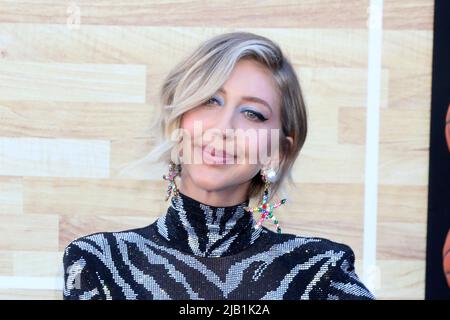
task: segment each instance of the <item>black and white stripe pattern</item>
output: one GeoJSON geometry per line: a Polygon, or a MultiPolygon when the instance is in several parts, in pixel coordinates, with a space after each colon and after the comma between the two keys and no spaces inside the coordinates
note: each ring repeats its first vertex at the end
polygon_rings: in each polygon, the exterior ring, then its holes
{"type": "Polygon", "coordinates": [[[65,280],[64,299],[187,299],[198,300],[233,299],[251,299],[255,300],[274,299],[374,299],[373,295],[361,282],[355,272],[353,251],[348,246],[320,238],[302,237],[290,234],[277,234],[264,227],[255,230],[253,217],[242,209],[247,203],[222,208],[208,206],[184,195],[172,198],[172,205],[162,217],[146,227],[118,232],[105,232],[88,235],[75,240],[66,247],[64,256],[65,280]]]}
{"type": "Polygon", "coordinates": [[[253,228],[256,224],[251,213],[245,211],[244,207],[248,205],[248,201],[242,203],[238,205],[226,207],[217,207],[205,205],[179,192],[179,196],[171,198],[172,205],[169,208],[166,215],[159,218],[157,222],[158,230],[165,239],[173,246],[178,248],[183,251],[199,256],[208,257],[219,257],[232,254],[243,250],[254,242],[260,236],[261,228],[253,228]]]}

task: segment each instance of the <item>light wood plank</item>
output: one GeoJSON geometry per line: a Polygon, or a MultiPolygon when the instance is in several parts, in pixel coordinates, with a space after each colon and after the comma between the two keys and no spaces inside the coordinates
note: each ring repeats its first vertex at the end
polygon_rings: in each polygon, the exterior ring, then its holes
{"type": "Polygon", "coordinates": [[[384,0],[383,9],[383,28],[388,29],[404,29],[406,32],[409,29],[426,29],[431,30],[433,29],[434,13],[434,0],[411,0],[407,1],[391,0],[384,0]]]}
{"type": "Polygon", "coordinates": [[[45,290],[23,289],[0,289],[0,299],[9,300],[62,300],[62,290],[45,290]]]}
{"type": "MultiPolygon", "coordinates": [[[[387,145],[398,150],[410,149],[415,150],[428,150],[429,146],[429,134],[430,110],[425,108],[415,108],[401,109],[387,108],[380,110],[380,119],[379,140],[380,144],[387,145]]],[[[365,144],[366,121],[366,109],[362,108],[355,108],[339,108],[339,136],[338,140],[340,144],[348,143],[361,145],[365,144]]]]}
{"type": "Polygon", "coordinates": [[[38,252],[21,250],[23,251],[13,251],[13,272],[15,276],[22,276],[26,277],[30,276],[59,277],[63,278],[63,259],[62,261],[63,252],[51,251],[46,252],[42,251],[38,252]]]}
{"type": "MultiPolygon", "coordinates": [[[[300,79],[307,101],[311,104],[318,105],[315,107],[311,107],[309,112],[320,112],[322,115],[334,107],[365,107],[367,99],[367,70],[355,68],[312,68],[303,67],[295,69],[300,79]]],[[[382,70],[382,82],[380,107],[385,109],[388,105],[388,94],[389,74],[388,70],[382,70]]]]}
{"type": "Polygon", "coordinates": [[[287,218],[279,214],[280,226],[286,226],[282,229],[284,233],[291,233],[300,236],[309,236],[323,238],[336,242],[345,244],[351,247],[357,257],[362,257],[362,244],[363,230],[361,221],[353,221],[349,222],[345,220],[342,220],[337,217],[333,220],[308,220],[301,218],[293,219],[295,218],[287,218]]]}
{"type": "Polygon", "coordinates": [[[5,101],[0,103],[0,137],[14,137],[23,136],[47,138],[79,138],[80,142],[86,139],[97,139],[106,140],[133,137],[150,137],[152,134],[149,129],[155,106],[147,104],[109,103],[91,103],[38,101],[5,101]]]}
{"type": "Polygon", "coordinates": [[[146,26],[85,25],[81,29],[74,31],[61,24],[27,24],[1,23],[0,28],[0,49],[3,59],[53,63],[54,62],[100,64],[135,64],[148,66],[147,73],[152,76],[147,78],[149,86],[152,87],[174,67],[174,61],[180,60],[195,48],[201,42],[221,33],[237,31],[247,31],[267,37],[277,43],[295,66],[310,68],[346,68],[367,69],[367,59],[368,34],[366,29],[341,28],[283,29],[265,26],[264,28],[230,28],[218,26],[210,26],[206,28],[199,28],[174,25],[170,27],[146,26]],[[33,52],[26,49],[33,46],[33,52]]]}
{"type": "Polygon", "coordinates": [[[380,145],[379,156],[379,183],[384,184],[395,185],[428,186],[428,176],[429,152],[428,148],[424,150],[419,149],[415,150],[406,150],[397,149],[394,147],[380,145]]]}
{"type": "Polygon", "coordinates": [[[16,138],[0,137],[0,175],[23,176],[41,176],[64,177],[94,178],[105,178],[109,176],[109,161],[110,145],[109,141],[101,140],[52,139],[29,137],[20,137],[16,138]]]}
{"type": "Polygon", "coordinates": [[[428,200],[428,186],[395,185],[380,185],[378,191],[378,221],[382,221],[386,223],[393,222],[413,223],[426,224],[427,220],[428,200]]]}
{"type": "Polygon", "coordinates": [[[284,210],[289,214],[295,215],[300,222],[302,219],[313,220],[318,220],[318,214],[326,220],[327,218],[344,220],[349,222],[354,221],[360,221],[363,214],[364,187],[360,184],[342,183],[296,183],[295,186],[286,185],[286,190],[288,194],[288,200],[285,205],[279,208],[279,210],[284,210]]]}
{"type": "Polygon", "coordinates": [[[162,163],[151,163],[143,159],[148,155],[155,145],[155,139],[149,139],[127,139],[115,140],[111,142],[111,178],[124,179],[147,180],[162,181],[163,174],[168,173],[168,166],[162,163]]]}
{"type": "Polygon", "coordinates": [[[61,215],[59,225],[60,234],[59,243],[59,250],[63,251],[66,246],[72,241],[80,237],[99,232],[115,232],[138,228],[144,227],[154,222],[159,215],[163,214],[163,212],[149,212],[147,216],[138,217],[126,216],[115,216],[97,215],[93,216],[77,215],[61,215]]]}
{"type": "Polygon", "coordinates": [[[58,251],[58,221],[59,217],[56,215],[0,215],[0,250],[30,250],[38,252],[43,251],[58,251]]]}
{"type": "MultiPolygon", "coordinates": [[[[366,26],[368,0],[343,2],[339,1],[317,0],[313,3],[309,2],[287,1],[282,2],[274,0],[262,2],[254,0],[239,2],[213,1],[206,4],[202,1],[192,1],[188,2],[176,1],[161,1],[149,0],[125,2],[116,0],[114,5],[100,2],[94,4],[90,1],[82,0],[76,2],[78,9],[73,9],[67,13],[70,3],[64,3],[54,0],[31,4],[23,0],[5,3],[0,14],[0,21],[28,23],[42,23],[72,24],[76,18],[74,13],[79,11],[81,27],[85,24],[144,25],[155,25],[168,26],[177,25],[203,27],[208,26],[246,27],[255,26],[260,27],[271,26],[279,28],[303,28],[326,27],[340,28],[345,27],[360,28],[366,26]]],[[[421,6],[416,10],[420,12],[421,6]]]]}
{"type": "Polygon", "coordinates": [[[3,276],[11,276],[14,274],[13,265],[13,257],[14,251],[2,250],[0,252],[0,275],[3,276]]]}
{"type": "Polygon", "coordinates": [[[364,179],[364,170],[365,146],[337,144],[330,142],[323,141],[322,143],[313,144],[306,142],[299,157],[295,163],[292,170],[294,181],[306,183],[363,183],[364,179]]]}
{"type": "Polygon", "coordinates": [[[23,197],[22,180],[20,177],[2,176],[0,179],[0,215],[7,214],[21,214],[23,211],[23,197]]]}
{"type": "Polygon", "coordinates": [[[84,102],[112,102],[145,103],[146,78],[146,67],[139,65],[125,65],[113,64],[109,65],[89,64],[45,63],[22,61],[0,61],[0,94],[1,100],[63,101],[84,102]]]}
{"type": "Polygon", "coordinates": [[[431,29],[427,31],[414,29],[414,30],[393,31],[389,30],[383,32],[383,48],[382,61],[383,67],[389,69],[389,108],[395,108],[407,109],[422,108],[429,111],[431,103],[431,72],[433,48],[433,33],[431,29]]]}
{"type": "Polygon", "coordinates": [[[144,181],[139,181],[127,179],[70,179],[34,178],[24,177],[24,190],[25,194],[24,211],[27,217],[36,214],[50,214],[59,215],[63,214],[82,215],[103,215],[126,216],[147,216],[155,212],[162,213],[167,204],[164,202],[165,186],[162,182],[144,181]]]}
{"type": "Polygon", "coordinates": [[[388,300],[392,299],[396,300],[401,299],[416,300],[425,298],[425,260],[401,260],[389,259],[387,260],[378,260],[377,262],[380,272],[380,281],[381,287],[375,291],[375,294],[378,299],[388,300]]]}
{"type": "Polygon", "coordinates": [[[426,224],[421,223],[385,222],[381,221],[377,223],[377,259],[388,260],[425,260],[426,254],[426,224]]]}

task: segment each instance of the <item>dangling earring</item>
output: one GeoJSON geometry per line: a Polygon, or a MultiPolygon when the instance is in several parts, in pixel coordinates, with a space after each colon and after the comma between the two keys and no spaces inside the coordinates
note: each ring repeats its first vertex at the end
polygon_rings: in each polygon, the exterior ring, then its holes
{"type": "Polygon", "coordinates": [[[267,202],[269,198],[269,191],[272,183],[276,181],[276,174],[273,168],[265,169],[263,168],[261,171],[261,175],[264,182],[264,192],[263,196],[262,201],[258,206],[253,208],[245,207],[245,210],[252,213],[256,212],[261,213],[261,217],[255,226],[255,228],[259,228],[264,221],[268,219],[272,219],[274,223],[277,227],[277,231],[280,235],[281,229],[279,225],[278,219],[273,215],[273,210],[286,202],[286,199],[283,199],[275,204],[271,204],[267,202]]]}
{"type": "Polygon", "coordinates": [[[167,175],[163,175],[163,179],[169,181],[169,182],[166,193],[166,197],[165,201],[167,201],[171,195],[173,191],[174,196],[178,196],[178,188],[175,180],[176,176],[178,176],[181,171],[181,166],[180,164],[176,164],[172,161],[170,161],[169,166],[169,172],[167,175]]]}

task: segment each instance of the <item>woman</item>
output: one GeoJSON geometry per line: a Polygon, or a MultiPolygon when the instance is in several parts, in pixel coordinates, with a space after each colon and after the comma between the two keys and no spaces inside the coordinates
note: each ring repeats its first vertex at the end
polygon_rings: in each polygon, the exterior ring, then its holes
{"type": "Polygon", "coordinates": [[[217,36],[203,43],[189,56],[175,67],[165,80],[161,89],[162,112],[155,122],[162,142],[153,151],[148,158],[166,161],[169,165],[169,173],[163,176],[168,182],[166,201],[171,197],[171,207],[153,223],[141,228],[116,232],[101,232],[76,239],[67,246],[64,256],[65,278],[64,299],[71,299],[344,299],[375,299],[354,272],[354,255],[351,247],[324,239],[282,233],[274,211],[287,200],[271,201],[287,176],[292,183],[291,169],[305,141],[307,132],[307,115],[299,83],[293,68],[276,44],[264,37],[245,32],[236,32],[217,36]],[[261,224],[266,220],[275,223],[277,233],[261,224]],[[249,207],[250,200],[259,198],[255,207],[249,207]],[[261,215],[256,222],[253,218],[253,213],[261,215]]]}

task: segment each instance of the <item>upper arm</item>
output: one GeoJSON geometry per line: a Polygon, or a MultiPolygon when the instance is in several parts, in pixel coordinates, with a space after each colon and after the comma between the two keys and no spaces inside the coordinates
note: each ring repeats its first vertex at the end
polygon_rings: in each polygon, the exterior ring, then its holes
{"type": "Polygon", "coordinates": [[[64,279],[63,300],[81,300],[100,299],[104,299],[104,293],[102,289],[102,285],[96,272],[89,260],[87,255],[75,244],[73,242],[65,248],[63,259],[64,273],[64,279]]]}
{"type": "Polygon", "coordinates": [[[327,292],[330,299],[375,299],[375,297],[362,282],[357,275],[355,271],[355,256],[353,250],[348,246],[344,245],[343,247],[344,253],[341,259],[337,261],[337,262],[330,271],[330,280],[327,292]]]}

